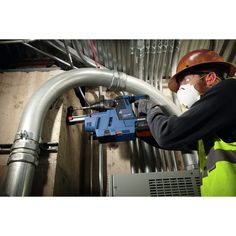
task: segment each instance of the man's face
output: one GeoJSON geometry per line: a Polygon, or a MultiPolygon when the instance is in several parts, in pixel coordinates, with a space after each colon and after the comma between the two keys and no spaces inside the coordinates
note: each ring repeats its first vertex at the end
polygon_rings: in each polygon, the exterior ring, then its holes
{"type": "Polygon", "coordinates": [[[179,81],[180,86],[177,92],[177,97],[181,105],[182,105],[186,108],[190,108],[194,103],[200,99],[200,95],[204,93],[205,90],[203,89],[207,86],[204,86],[204,82],[202,81],[206,81],[201,79],[207,75],[203,75],[201,76],[197,74],[190,74],[183,76],[183,79],[179,81]]]}
{"type": "Polygon", "coordinates": [[[203,77],[206,77],[201,75],[195,74],[190,74],[185,76],[184,76],[182,80],[180,78],[180,83],[179,81],[180,86],[183,85],[189,84],[193,86],[194,86],[195,89],[201,94],[203,94],[205,92],[206,84],[204,79],[202,80],[203,77]]]}

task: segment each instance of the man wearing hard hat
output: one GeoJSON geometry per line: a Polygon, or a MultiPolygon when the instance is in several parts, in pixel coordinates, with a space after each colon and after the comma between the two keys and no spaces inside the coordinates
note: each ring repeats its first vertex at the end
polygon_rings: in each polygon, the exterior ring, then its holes
{"type": "Polygon", "coordinates": [[[139,112],[147,113],[147,120],[153,136],[160,147],[164,149],[180,149],[191,144],[198,142],[198,147],[200,163],[200,168],[203,176],[201,190],[201,196],[236,196],[236,93],[236,79],[233,77],[236,71],[236,67],[233,65],[224,61],[216,52],[203,49],[193,51],[184,56],[180,61],[177,67],[177,72],[169,81],[168,86],[170,90],[176,93],[181,104],[185,106],[188,110],[178,117],[165,115],[159,106],[146,101],[146,104],[140,103],[139,108],[139,112]]]}

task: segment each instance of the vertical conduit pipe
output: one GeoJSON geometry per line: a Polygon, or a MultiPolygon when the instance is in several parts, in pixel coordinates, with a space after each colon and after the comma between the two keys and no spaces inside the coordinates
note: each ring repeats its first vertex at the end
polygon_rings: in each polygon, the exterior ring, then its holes
{"type": "Polygon", "coordinates": [[[98,146],[99,150],[98,149],[99,157],[99,188],[100,196],[103,196],[104,190],[103,182],[104,178],[104,161],[103,148],[103,144],[99,143],[99,148],[98,146]]]}
{"type": "Polygon", "coordinates": [[[89,172],[90,180],[90,195],[94,194],[93,193],[93,160],[94,148],[93,144],[94,146],[93,141],[93,133],[90,133],[90,168],[89,172]]]}
{"type": "Polygon", "coordinates": [[[161,92],[163,88],[162,89],[162,85],[163,75],[165,71],[166,61],[166,56],[168,44],[168,40],[165,40],[163,44],[162,55],[161,68],[160,72],[159,81],[158,87],[161,92]]]}
{"type": "MultiPolygon", "coordinates": [[[[98,165],[99,173],[99,190],[100,196],[103,196],[104,188],[103,184],[104,176],[104,161],[103,144],[101,143],[99,143],[98,150],[99,148],[98,152],[99,166],[98,165]]],[[[99,86],[99,98],[102,98],[103,97],[102,86],[99,86]]]]}
{"type": "Polygon", "coordinates": [[[167,166],[165,157],[164,150],[160,149],[157,151],[159,151],[161,163],[162,171],[167,171],[167,166]]]}
{"type": "Polygon", "coordinates": [[[153,149],[155,160],[155,171],[157,172],[161,171],[161,163],[160,154],[157,148],[153,147],[153,149]]]}
{"type": "Polygon", "coordinates": [[[154,77],[154,86],[157,90],[158,88],[158,79],[160,72],[161,69],[160,64],[161,59],[162,55],[162,40],[158,40],[157,49],[156,58],[157,56],[157,61],[155,66],[154,77]]]}
{"type": "Polygon", "coordinates": [[[129,149],[131,154],[130,157],[130,158],[131,174],[137,173],[135,164],[135,159],[136,157],[134,147],[134,143],[133,141],[129,141],[128,144],[129,149]]]}
{"type": "Polygon", "coordinates": [[[145,56],[146,60],[144,70],[144,79],[146,83],[148,80],[148,74],[149,62],[150,46],[150,40],[145,40],[146,44],[145,42],[145,50],[146,58],[145,56]]]}
{"type": "Polygon", "coordinates": [[[154,64],[156,53],[156,40],[151,40],[151,45],[150,60],[149,75],[149,82],[153,87],[153,82],[154,68],[154,64]]]}
{"type": "Polygon", "coordinates": [[[143,80],[144,78],[144,52],[145,49],[144,44],[144,40],[138,40],[137,45],[138,62],[138,75],[139,79],[143,80]]]}

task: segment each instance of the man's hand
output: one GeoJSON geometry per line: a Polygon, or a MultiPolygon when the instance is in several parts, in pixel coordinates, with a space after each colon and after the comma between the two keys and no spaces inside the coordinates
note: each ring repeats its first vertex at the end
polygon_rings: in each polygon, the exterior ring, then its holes
{"type": "Polygon", "coordinates": [[[148,112],[154,107],[159,105],[149,100],[145,99],[140,99],[138,103],[138,112],[141,113],[148,114],[148,112]]]}

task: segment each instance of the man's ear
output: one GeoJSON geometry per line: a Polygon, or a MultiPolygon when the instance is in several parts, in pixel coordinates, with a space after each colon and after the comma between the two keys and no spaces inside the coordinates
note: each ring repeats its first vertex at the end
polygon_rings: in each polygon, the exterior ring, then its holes
{"type": "Polygon", "coordinates": [[[210,72],[206,77],[205,79],[207,87],[212,87],[216,81],[217,80],[217,76],[216,76],[215,72],[210,72]]]}

